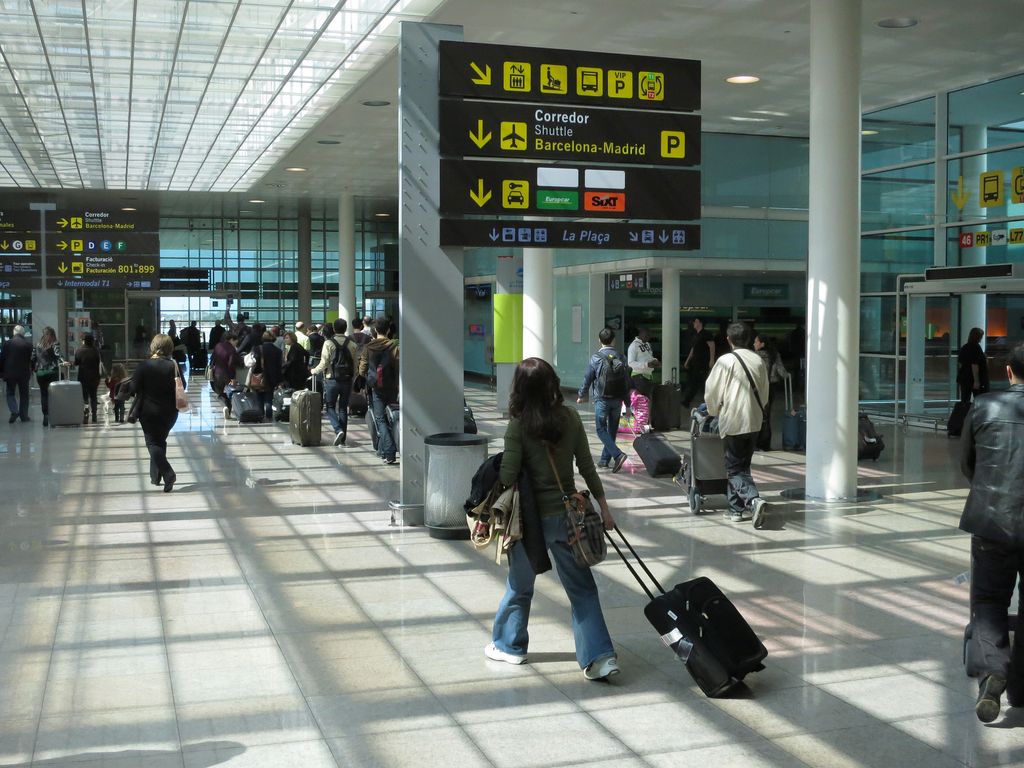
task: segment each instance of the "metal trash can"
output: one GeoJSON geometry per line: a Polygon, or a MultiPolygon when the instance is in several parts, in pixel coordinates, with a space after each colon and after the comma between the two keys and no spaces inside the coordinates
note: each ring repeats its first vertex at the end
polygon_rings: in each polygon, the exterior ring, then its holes
{"type": "Polygon", "coordinates": [[[469,534],[463,504],[469,495],[472,479],[480,465],[488,456],[488,437],[461,433],[440,433],[426,437],[424,441],[425,447],[426,474],[424,504],[424,522],[431,537],[443,539],[469,539],[469,534]]]}

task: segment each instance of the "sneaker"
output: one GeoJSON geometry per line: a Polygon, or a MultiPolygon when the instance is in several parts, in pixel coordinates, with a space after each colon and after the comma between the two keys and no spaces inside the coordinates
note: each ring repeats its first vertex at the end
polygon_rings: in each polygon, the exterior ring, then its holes
{"type": "Polygon", "coordinates": [[[616,655],[609,655],[596,660],[586,667],[584,671],[584,676],[589,680],[605,680],[620,673],[616,655]]]}
{"type": "Polygon", "coordinates": [[[743,522],[745,518],[743,511],[735,511],[733,512],[728,512],[725,514],[726,518],[732,522],[736,523],[743,522]]]}
{"type": "Polygon", "coordinates": [[[18,414],[14,414],[12,413],[9,418],[9,424],[12,424],[16,422],[18,418],[18,414]]]}
{"type": "Polygon", "coordinates": [[[524,664],[527,660],[526,655],[521,655],[513,654],[502,651],[496,647],[493,642],[487,645],[484,650],[485,656],[491,660],[500,661],[515,665],[519,665],[524,664]]]}
{"type": "Polygon", "coordinates": [[[627,455],[624,452],[619,454],[619,456],[614,459],[612,467],[612,473],[618,473],[621,469],[627,459],[627,455]]]}
{"type": "Polygon", "coordinates": [[[342,432],[338,432],[335,436],[333,442],[333,446],[343,446],[345,443],[345,434],[342,432]]]}
{"type": "Polygon", "coordinates": [[[610,465],[606,462],[598,462],[596,466],[601,469],[608,469],[610,465]]]}
{"type": "Polygon", "coordinates": [[[995,675],[986,675],[979,684],[979,693],[975,709],[978,719],[984,723],[991,723],[998,717],[1000,710],[1000,697],[1006,687],[1006,680],[995,675]]]}
{"type": "Polygon", "coordinates": [[[20,418],[22,422],[30,422],[31,420],[32,419],[28,416],[21,416],[20,418]]]}
{"type": "Polygon", "coordinates": [[[389,465],[394,465],[398,463],[398,461],[397,457],[392,457],[390,458],[385,458],[384,460],[384,464],[389,465]]]}
{"type": "Polygon", "coordinates": [[[762,498],[758,497],[751,502],[752,514],[752,524],[755,529],[761,529],[765,524],[767,515],[768,505],[762,498]]]}

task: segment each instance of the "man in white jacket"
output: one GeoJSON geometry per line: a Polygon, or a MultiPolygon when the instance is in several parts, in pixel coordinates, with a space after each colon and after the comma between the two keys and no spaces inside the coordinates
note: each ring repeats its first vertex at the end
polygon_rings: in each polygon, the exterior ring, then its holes
{"type": "Polygon", "coordinates": [[[724,443],[725,465],[728,481],[729,518],[739,523],[749,512],[754,528],[763,527],[768,505],[760,497],[751,475],[751,461],[764,415],[763,405],[767,402],[769,387],[768,373],[759,355],[749,349],[750,331],[744,323],[734,322],[728,327],[727,334],[731,352],[719,357],[712,369],[706,383],[705,396],[709,414],[718,417],[719,433],[724,443]]]}

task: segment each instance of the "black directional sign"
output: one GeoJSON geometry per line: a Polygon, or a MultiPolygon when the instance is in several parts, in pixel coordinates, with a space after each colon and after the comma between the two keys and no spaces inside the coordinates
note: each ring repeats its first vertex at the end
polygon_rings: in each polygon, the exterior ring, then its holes
{"type": "Polygon", "coordinates": [[[153,211],[117,211],[78,209],[47,212],[47,288],[106,288],[159,289],[159,216],[153,211]]]}
{"type": "Polygon", "coordinates": [[[46,213],[46,221],[47,231],[72,236],[84,235],[86,232],[99,233],[159,232],[159,215],[152,211],[120,211],[76,209],[74,210],[54,210],[46,213]]]}
{"type": "Polygon", "coordinates": [[[700,109],[701,70],[699,61],[635,55],[627,55],[447,41],[440,41],[440,95],[516,101],[607,106],[630,109],[677,111],[695,111],[700,109]]]}
{"type": "Polygon", "coordinates": [[[535,105],[477,101],[443,100],[440,113],[440,151],[442,155],[499,157],[507,159],[547,158],[578,162],[602,162],[673,166],[694,166],[700,164],[700,116],[691,115],[587,108],[583,107],[535,105]]]}
{"type": "Polygon", "coordinates": [[[0,290],[29,290],[41,287],[40,273],[41,249],[39,234],[39,213],[31,210],[0,210],[0,290]]]}
{"type": "Polygon", "coordinates": [[[441,214],[481,214],[534,215],[577,218],[650,219],[685,221],[700,218],[700,173],[694,170],[552,165],[464,160],[441,160],[441,214]]]}
{"type": "Polygon", "coordinates": [[[523,221],[471,219],[442,219],[440,230],[441,245],[471,247],[519,247],[568,248],[598,250],[694,250],[700,248],[700,227],[696,225],[628,223],[621,222],[535,221],[523,221]]]}

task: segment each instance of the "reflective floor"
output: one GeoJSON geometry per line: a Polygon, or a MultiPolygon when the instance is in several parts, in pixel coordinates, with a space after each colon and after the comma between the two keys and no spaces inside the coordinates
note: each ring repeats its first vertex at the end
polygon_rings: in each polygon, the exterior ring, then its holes
{"type": "MultiPolygon", "coordinates": [[[[39,419],[0,428],[0,766],[323,766],[616,766],[980,766],[1024,764],[1024,710],[1008,710],[987,728],[973,714],[975,684],[963,676],[960,657],[967,602],[968,539],[955,528],[966,491],[956,469],[955,444],[940,433],[880,426],[888,446],[880,462],[861,464],[861,485],[882,494],[878,502],[835,506],[783,501],[778,493],[803,483],[802,455],[779,452],[757,455],[755,478],[773,505],[767,529],[725,521],[723,497],[711,497],[707,513],[695,518],[670,480],[649,478],[635,460],[619,475],[604,475],[613,512],[661,581],[671,584],[701,574],[713,577],[734,600],[769,648],[767,668],[731,699],[706,700],[643,617],[644,596],[620,562],[609,559],[595,570],[623,672],[610,683],[586,682],[575,663],[566,597],[552,575],[540,577],[531,620],[530,663],[517,668],[484,659],[492,615],[503,589],[504,569],[463,543],[431,539],[423,529],[390,527],[386,501],[397,496],[398,468],[382,466],[369,449],[365,426],[354,425],[347,448],[291,446],[283,425],[226,425],[205,392],[193,394],[193,414],[180,419],[169,445],[179,484],[171,495],[147,485],[142,434],[132,425],[43,430],[39,419]]],[[[487,390],[468,391],[483,432],[497,436],[503,431],[487,390]]]]}

